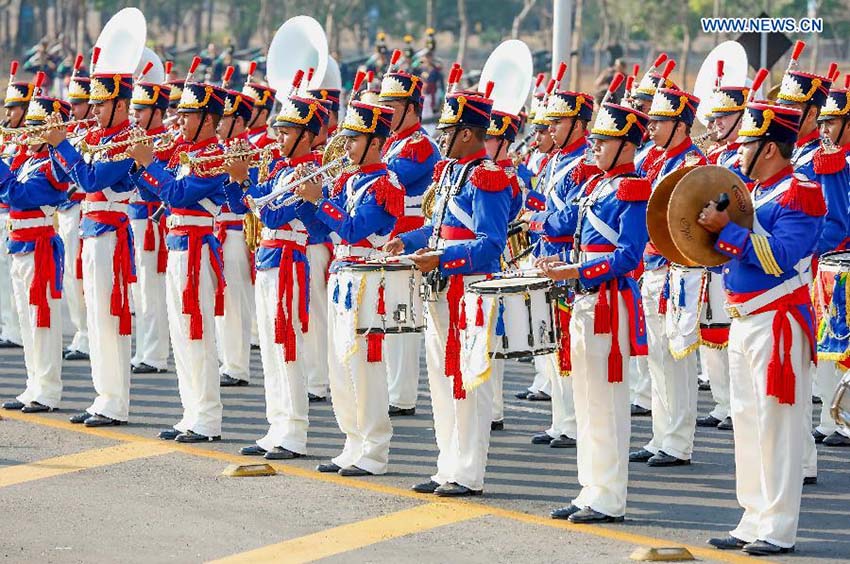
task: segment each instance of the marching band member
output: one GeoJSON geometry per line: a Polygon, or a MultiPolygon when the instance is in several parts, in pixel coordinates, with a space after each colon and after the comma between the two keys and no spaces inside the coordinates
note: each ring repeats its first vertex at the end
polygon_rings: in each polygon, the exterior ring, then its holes
{"type": "MultiPolygon", "coordinates": [[[[153,216],[162,203],[158,195],[141,183],[129,202],[128,213],[134,236],[134,251],[136,264],[137,282],[132,288],[135,310],[135,353],[131,360],[133,374],[162,373],[166,371],[169,354],[169,333],[166,303],[166,270],[168,254],[166,244],[166,219],[163,215],[158,221],[153,216]]],[[[145,71],[135,81],[131,107],[136,125],[144,130],[147,136],[162,135],[167,131],[162,122],[169,103],[170,88],[166,85],[144,81],[145,71]]],[[[176,145],[169,142],[164,148],[162,143],[158,143],[154,158],[165,166],[172,158],[176,145]]]]}
{"type": "MultiPolygon", "coordinates": [[[[551,124],[549,128],[556,150],[539,176],[537,188],[546,198],[544,209],[530,216],[530,231],[538,233],[542,239],[538,256],[558,256],[565,260],[573,249],[573,234],[564,232],[559,222],[559,215],[570,212],[564,208],[576,208],[580,192],[580,188],[589,177],[600,172],[595,165],[588,163],[589,149],[586,138],[594,107],[593,97],[589,94],[556,89],[549,97],[544,113],[551,124]]],[[[550,428],[532,438],[533,444],[546,444],[554,448],[574,447],[577,431],[573,400],[572,381],[569,377],[569,350],[568,313],[561,314],[564,327],[560,352],[541,357],[535,357],[535,364],[539,371],[543,371],[551,382],[552,412],[552,424],[550,428]]]]}
{"type": "MultiPolygon", "coordinates": [[[[467,320],[461,318],[466,285],[485,278],[487,274],[500,271],[500,258],[505,247],[508,220],[515,194],[510,180],[503,169],[486,158],[485,137],[490,121],[492,102],[487,93],[455,91],[447,95],[438,125],[447,137],[446,160],[435,167],[436,207],[429,224],[393,239],[385,248],[393,254],[420,249],[441,249],[441,255],[426,254],[412,260],[429,279],[430,297],[426,305],[426,356],[436,439],[439,451],[436,474],[428,481],[414,486],[413,490],[420,493],[434,493],[440,496],[469,496],[482,495],[492,419],[494,384],[491,375],[499,366],[485,359],[469,358],[462,354],[465,345],[461,329],[467,320]]],[[[481,329],[489,332],[489,323],[483,319],[481,329]]]]}
{"type": "Polygon", "coordinates": [[[762,102],[748,103],[739,136],[742,171],[757,183],[752,191],[756,217],[751,230],[731,222],[727,211],[718,212],[712,201],[702,212],[698,221],[708,231],[719,234],[714,249],[730,258],[723,270],[731,323],[728,347],[731,378],[731,402],[734,436],[737,499],[744,512],[738,525],[728,537],[711,539],[708,543],[719,549],[740,549],[752,555],[773,555],[794,551],[802,491],[806,440],[810,440],[809,426],[800,425],[811,399],[810,363],[815,359],[814,314],[809,290],[811,257],[820,242],[811,234],[821,232],[827,207],[819,185],[793,170],[791,160],[801,119],[800,110],[762,102]]]}
{"type": "MultiPolygon", "coordinates": [[[[731,430],[733,425],[729,401],[729,364],[727,351],[730,320],[724,311],[725,299],[722,268],[707,269],[704,291],[705,299],[700,315],[700,342],[699,355],[703,374],[710,383],[715,406],[707,416],[697,418],[696,425],[700,427],[713,427],[723,430],[731,430]]],[[[728,168],[743,178],[745,182],[749,181],[740,169],[737,138],[750,87],[725,85],[716,87],[712,94],[709,117],[712,121],[712,136],[715,144],[706,156],[708,163],[728,168]]]]}
{"type": "MultiPolygon", "coordinates": [[[[268,206],[261,209],[260,218],[263,224],[262,241],[256,253],[257,276],[255,290],[261,358],[263,366],[266,404],[266,416],[270,426],[265,436],[240,450],[242,455],[263,456],[267,459],[290,459],[302,457],[306,452],[308,421],[308,369],[315,364],[307,361],[317,353],[307,345],[306,332],[314,323],[315,299],[309,279],[316,276],[324,279],[325,273],[309,261],[308,232],[303,222],[296,217],[296,204],[268,206]]],[[[236,213],[250,213],[244,201],[246,195],[257,199],[294,179],[296,168],[305,163],[315,164],[315,154],[310,151],[315,138],[328,118],[324,105],[313,99],[290,94],[272,126],[278,129],[278,145],[283,159],[276,164],[268,180],[258,184],[249,177],[246,161],[234,161],[228,169],[232,182],[226,185],[230,207],[236,213]]]]}
{"type": "MultiPolygon", "coordinates": [[[[168,79],[165,84],[169,89],[167,116],[173,120],[171,126],[178,134],[181,128],[178,120],[176,119],[177,115],[177,108],[179,104],[185,84],[185,80],[181,78],[168,79]]],[[[166,61],[165,66],[165,74],[167,79],[172,75],[172,71],[173,65],[172,61],[166,61]]]]}
{"type": "MultiPolygon", "coordinates": [[[[255,316],[253,257],[248,247],[243,228],[245,218],[244,211],[237,212],[225,202],[216,220],[216,234],[221,246],[225,278],[224,315],[215,318],[217,347],[220,364],[220,383],[222,387],[248,385],[250,380],[250,364],[252,327],[255,316]]],[[[223,115],[218,127],[218,135],[225,148],[240,148],[247,145],[248,134],[247,125],[253,112],[253,100],[246,94],[233,90],[227,90],[223,115]]],[[[226,89],[234,68],[227,67],[222,87],[226,89]]],[[[264,166],[264,162],[258,161],[259,166],[264,166]]]]}
{"type": "MultiPolygon", "coordinates": [[[[61,299],[64,253],[62,241],[54,229],[53,216],[56,206],[66,199],[67,183],[58,181],[52,168],[46,145],[43,141],[33,139],[26,154],[26,159],[14,173],[5,162],[0,162],[0,199],[10,206],[8,251],[12,259],[11,278],[16,305],[20,320],[27,379],[25,391],[13,401],[3,403],[3,409],[19,409],[26,413],[53,411],[59,407],[62,391],[62,317],[61,299]]],[[[70,106],[67,102],[38,95],[45,74],[37,73],[35,95],[29,103],[26,119],[26,125],[41,125],[48,115],[56,115],[66,122],[70,113],[70,106]]]]}
{"type": "Polygon", "coordinates": [[[345,150],[357,170],[343,173],[336,178],[328,194],[324,195],[319,180],[305,181],[294,190],[305,202],[298,207],[299,217],[307,224],[323,224],[343,241],[335,247],[335,256],[328,285],[330,387],[335,416],[340,429],[346,436],[343,451],[330,462],[317,466],[318,472],[336,472],[345,476],[366,476],[386,473],[392,429],[387,408],[389,404],[386,367],[383,354],[383,335],[356,336],[352,317],[345,313],[353,308],[352,284],[342,288],[336,272],[348,263],[357,262],[370,255],[387,241],[396,221],[404,213],[404,190],[395,176],[381,160],[381,149],[389,136],[393,110],[387,107],[352,101],[338,133],[346,137],[345,150]]]}
{"type": "Polygon", "coordinates": [[[649,121],[646,115],[632,108],[603,101],[590,135],[596,164],[604,173],[593,176],[583,185],[578,210],[567,207],[561,215],[565,235],[575,226],[575,238],[569,264],[548,257],[537,262],[545,274],[556,280],[574,280],[576,293],[569,327],[573,390],[578,433],[577,440],[578,480],[583,489],[569,506],[554,510],[550,516],[578,523],[623,522],[626,506],[630,431],[628,371],[630,356],[646,354],[646,333],[643,325],[639,290],[632,272],[639,267],[642,253],[648,239],[646,227],[646,203],[650,194],[650,184],[635,173],[634,155],[649,121]]]}
{"type": "Polygon", "coordinates": [[[133,178],[136,184],[158,195],[170,211],[166,241],[168,249],[168,262],[166,270],[166,296],[169,326],[181,400],[184,410],[183,417],[173,428],[161,431],[158,438],[188,443],[221,440],[222,407],[216,358],[214,316],[223,314],[224,284],[220,245],[214,235],[214,220],[225,197],[223,185],[227,175],[220,172],[223,152],[215,133],[224,109],[225,91],[217,86],[191,81],[198,64],[193,61],[178,108],[185,145],[176,150],[173,160],[182,152],[193,158],[211,157],[208,161],[181,169],[176,178],[155,157],[153,147],[143,144],[135,144],[127,151],[136,163],[133,178]]]}
{"type": "MultiPolygon", "coordinates": [[[[81,247],[80,227],[82,216],[81,202],[85,199],[85,192],[75,186],[69,198],[58,206],[56,212],[58,219],[57,231],[63,241],[65,250],[63,284],[63,295],[67,303],[70,321],[74,329],[74,335],[64,354],[64,360],[89,360],[89,339],[86,318],[86,311],[82,280],[77,275],[83,275],[74,268],[81,247]]],[[[69,81],[68,97],[71,107],[71,120],[90,119],[92,107],[89,103],[90,83],[88,76],[80,76],[83,59],[82,55],[78,54],[75,60],[74,71],[69,81]]],[[[68,132],[72,135],[79,136],[81,142],[87,128],[86,124],[79,124],[68,132]]]]}
{"type": "MultiPolygon", "coordinates": [[[[824,103],[831,85],[831,78],[836,71],[834,62],[827,77],[795,70],[797,60],[806,44],[798,40],[792,55],[788,70],[784,74],[777,100],[779,104],[801,111],[798,137],[791,160],[794,171],[819,184],[827,204],[827,212],[814,254],[815,260],[826,252],[844,249],[850,241],[850,215],[850,195],[847,188],[850,183],[850,171],[840,148],[822,147],[816,120],[824,103]]],[[[818,438],[812,434],[806,442],[804,470],[805,483],[814,484],[817,480],[817,454],[815,443],[818,438]]],[[[807,398],[799,398],[808,405],[807,412],[803,414],[803,425],[807,430],[811,428],[813,404],[812,395],[808,394],[807,398]]]]}
{"type": "MultiPolygon", "coordinates": [[[[128,420],[131,358],[131,318],[129,285],[135,281],[135,268],[133,256],[133,236],[127,213],[127,205],[134,186],[129,173],[133,159],[123,158],[124,148],[103,150],[95,154],[90,162],[66,140],[66,129],[57,127],[46,135],[58,181],[72,181],[86,193],[81,224],[82,244],[81,254],[76,260],[76,267],[82,274],[89,334],[92,378],[97,397],[87,411],[70,417],[71,423],[82,423],[90,427],[125,424],[128,420]]],[[[127,140],[130,135],[129,104],[132,97],[133,79],[131,74],[94,72],[90,79],[90,99],[99,128],[90,132],[84,141],[91,147],[127,140]]],[[[100,48],[95,48],[92,67],[96,69],[100,48]]],[[[47,117],[48,124],[56,115],[47,117]]]]}
{"type": "MultiPolygon", "coordinates": [[[[648,363],[652,384],[652,411],[653,437],[645,447],[630,454],[630,462],[645,462],[651,466],[673,466],[690,464],[695,432],[698,390],[696,350],[699,346],[699,315],[704,269],[671,264],[649,243],[644,260],[646,269],[641,290],[645,309],[649,348],[648,363]]],[[[649,111],[649,131],[655,145],[664,153],[649,165],[646,177],[655,187],[664,176],[684,166],[702,165],[707,162],[689,135],[700,100],[688,92],[670,88],[658,88],[649,111]]]]}
{"type": "MultiPolygon", "coordinates": [[[[11,256],[0,248],[0,348],[22,348],[22,340],[20,324],[11,286],[11,256]]],[[[4,100],[5,118],[3,126],[14,129],[22,127],[25,121],[28,106],[35,88],[34,84],[24,81],[15,81],[19,61],[11,61],[9,82],[4,100]]],[[[17,143],[3,140],[2,153],[2,160],[14,171],[21,165],[26,157],[25,148],[17,143]]],[[[8,205],[0,200],[0,243],[8,239],[7,229],[8,205]]]]}
{"type": "Polygon", "coordinates": [[[324,88],[310,89],[307,91],[309,95],[315,98],[328,103],[329,115],[328,121],[323,128],[323,135],[317,136],[315,142],[324,146],[326,139],[336,134],[338,126],[338,119],[339,115],[341,91],[335,88],[324,88]]]}
{"type": "MultiPolygon", "coordinates": [[[[422,227],[425,221],[422,211],[422,197],[430,184],[435,164],[440,159],[439,150],[420,123],[422,107],[422,82],[420,78],[393,67],[402,52],[395,50],[390,65],[382,80],[378,102],[394,109],[391,127],[392,134],[384,146],[382,158],[390,171],[394,172],[405,189],[404,215],[398,219],[391,237],[422,227]]],[[[386,353],[389,393],[389,416],[414,416],[419,384],[419,361],[422,338],[420,332],[393,336],[392,347],[388,347],[386,353]]]]}
{"type": "MultiPolygon", "coordinates": [[[[828,446],[846,447],[850,445],[850,430],[843,426],[837,425],[826,406],[833,396],[846,369],[849,345],[846,335],[846,321],[842,322],[840,314],[835,320],[821,319],[820,323],[824,330],[818,341],[818,361],[815,374],[816,388],[824,405],[821,410],[820,420],[813,432],[816,441],[828,446]]],[[[847,126],[850,115],[850,74],[845,79],[844,88],[832,88],[818,118],[821,135],[828,137],[832,144],[843,149],[845,154],[850,150],[850,130],[847,126]]],[[[824,307],[823,298],[819,296],[823,289],[816,283],[814,289],[816,307],[824,307]]]]}
{"type": "Polygon", "coordinates": [[[275,88],[253,81],[253,76],[256,69],[257,63],[252,60],[242,92],[253,100],[254,104],[251,117],[247,125],[249,142],[256,148],[263,148],[276,142],[274,138],[269,137],[267,123],[273,110],[276,92],[275,88]]]}

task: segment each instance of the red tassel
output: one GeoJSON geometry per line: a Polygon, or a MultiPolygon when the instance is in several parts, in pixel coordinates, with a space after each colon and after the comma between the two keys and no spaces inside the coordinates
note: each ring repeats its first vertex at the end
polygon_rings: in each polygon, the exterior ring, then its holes
{"type": "Polygon", "coordinates": [[[388,214],[397,217],[404,215],[404,189],[396,180],[394,176],[387,175],[382,177],[369,188],[375,196],[377,203],[383,207],[388,214]]]}
{"type": "Polygon", "coordinates": [[[144,232],[143,250],[148,251],[154,251],[156,248],[156,241],[154,231],[154,225],[153,221],[149,218],[146,223],[145,234],[144,232]]]}
{"type": "Polygon", "coordinates": [[[507,176],[504,169],[491,161],[486,161],[476,167],[470,176],[471,183],[477,188],[485,191],[494,192],[498,192],[504,189],[510,185],[510,180],[507,176]]]}
{"type": "Polygon", "coordinates": [[[158,223],[159,235],[159,246],[157,250],[157,273],[165,273],[167,267],[168,251],[165,241],[167,229],[165,223],[165,219],[163,216],[158,223]]]}
{"type": "Polygon", "coordinates": [[[567,308],[558,306],[558,319],[560,331],[559,348],[558,354],[559,362],[559,367],[561,374],[565,375],[571,372],[571,347],[569,326],[570,324],[571,312],[567,308]]]}
{"type": "Polygon", "coordinates": [[[82,252],[84,241],[81,237],[79,244],[78,251],[75,262],[75,272],[77,280],[83,280],[82,257],[82,252]]]}
{"type": "Polygon", "coordinates": [[[657,313],[660,315],[665,315],[667,312],[667,300],[662,294],[659,299],[659,301],[657,313]]]}
{"type": "Polygon", "coordinates": [[[467,329],[466,304],[466,299],[462,297],[460,304],[460,312],[458,320],[458,328],[462,331],[467,329]]]}
{"type": "Polygon", "coordinates": [[[383,280],[378,289],[378,294],[377,311],[376,309],[377,314],[382,316],[386,315],[385,289],[383,280]]]}
{"type": "Polygon", "coordinates": [[[483,327],[484,325],[483,297],[479,295],[477,299],[477,307],[475,323],[476,327],[483,327]]]}
{"type": "Polygon", "coordinates": [[[814,172],[817,174],[834,174],[844,169],[847,164],[846,159],[846,154],[844,148],[837,151],[827,152],[822,148],[817,150],[813,159],[814,172]]]}
{"type": "Polygon", "coordinates": [[[454,399],[463,399],[467,396],[463,388],[460,358],[461,350],[459,320],[458,316],[463,298],[464,286],[462,276],[454,275],[449,278],[447,297],[449,316],[449,322],[445,353],[445,376],[453,378],[454,399]]]}
{"type": "Polygon", "coordinates": [[[607,334],[611,332],[611,306],[608,302],[608,297],[606,292],[608,288],[608,283],[603,283],[599,289],[598,298],[594,313],[594,334],[607,334]]]}
{"type": "Polygon", "coordinates": [[[411,140],[407,141],[399,153],[399,157],[409,159],[419,163],[423,163],[434,153],[432,145],[426,137],[422,136],[421,138],[415,141],[411,140]]]}
{"type": "Polygon", "coordinates": [[[382,354],[384,334],[380,333],[370,333],[366,335],[367,343],[367,362],[382,362],[382,354]]]}
{"type": "Polygon", "coordinates": [[[616,283],[606,283],[600,290],[600,294],[606,291],[610,291],[610,313],[609,324],[611,328],[611,348],[608,359],[608,383],[621,383],[623,380],[623,358],[619,343],[619,317],[618,296],[619,290],[616,283]]]}
{"type": "Polygon", "coordinates": [[[800,211],[808,215],[815,217],[825,216],[827,210],[826,203],[820,185],[814,182],[792,178],[792,187],[781,196],[777,201],[779,205],[796,211],[800,211]]]}

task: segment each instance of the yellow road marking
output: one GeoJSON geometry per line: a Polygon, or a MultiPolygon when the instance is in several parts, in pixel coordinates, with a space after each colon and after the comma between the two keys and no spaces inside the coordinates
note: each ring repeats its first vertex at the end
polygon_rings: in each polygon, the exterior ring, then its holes
{"type": "MultiPolygon", "coordinates": [[[[576,525],[565,521],[463,500],[446,500],[445,503],[460,507],[477,507],[493,515],[520,522],[565,530],[630,544],[652,547],[684,546],[695,556],[709,560],[736,563],[753,563],[772,564],[769,560],[751,557],[744,554],[730,551],[720,551],[704,546],[687,545],[678,541],[636,534],[617,528],[595,525],[576,525]]],[[[271,464],[279,473],[400,497],[415,499],[422,501],[433,499],[428,496],[405,489],[360,479],[343,477],[336,474],[325,474],[304,468],[279,464],[271,464]]],[[[6,416],[10,419],[116,440],[163,445],[161,440],[103,428],[88,428],[46,416],[9,412],[6,416]]],[[[245,456],[215,451],[195,445],[175,443],[166,443],[174,451],[228,462],[245,463],[245,456]]]]}
{"type": "Polygon", "coordinates": [[[351,523],[235,555],[214,562],[218,564],[231,564],[273,562],[281,562],[285,561],[289,564],[297,564],[311,562],[396,538],[479,517],[489,513],[488,509],[471,505],[460,507],[452,503],[430,503],[382,516],[351,523]]]}
{"type": "Polygon", "coordinates": [[[109,447],[89,450],[74,454],[55,457],[30,463],[0,468],[0,488],[13,485],[109,465],[165,454],[174,450],[169,445],[134,442],[129,442],[109,447]]]}

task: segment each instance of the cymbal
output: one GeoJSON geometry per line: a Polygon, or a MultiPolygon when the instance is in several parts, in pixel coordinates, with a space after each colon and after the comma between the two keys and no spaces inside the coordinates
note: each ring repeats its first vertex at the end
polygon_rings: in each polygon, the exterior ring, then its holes
{"type": "Polygon", "coordinates": [[[651,242],[662,255],[671,262],[688,266],[695,266],[689,259],[685,257],[673,241],[668,225],[667,213],[670,199],[675,187],[683,176],[698,167],[690,166],[673,171],[662,178],[653,190],[647,205],[647,226],[651,242]]]}
{"type": "Polygon", "coordinates": [[[718,235],[709,232],[696,222],[701,211],[709,201],[716,201],[722,193],[728,194],[731,203],[726,210],[733,222],[752,230],[754,218],[753,202],[748,189],[740,177],[726,168],[714,165],[696,167],[680,178],[671,194],[667,211],[667,219],[672,240],[682,255],[686,257],[691,264],[706,266],[717,266],[729,261],[728,257],[713,249],[718,235]]]}

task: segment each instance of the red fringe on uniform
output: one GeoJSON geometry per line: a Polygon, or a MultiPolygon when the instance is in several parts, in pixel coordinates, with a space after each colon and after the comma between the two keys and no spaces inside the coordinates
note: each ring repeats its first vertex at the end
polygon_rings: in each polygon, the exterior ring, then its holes
{"type": "Polygon", "coordinates": [[[817,150],[813,158],[813,165],[815,174],[834,174],[844,169],[847,164],[846,159],[846,154],[844,148],[837,151],[827,152],[822,148],[817,150]]]}
{"type": "Polygon", "coordinates": [[[826,203],[819,183],[793,178],[791,188],[779,197],[777,203],[786,208],[801,212],[814,217],[824,216],[827,211],[826,203]]]}
{"type": "Polygon", "coordinates": [[[435,163],[432,179],[435,182],[439,182],[442,175],[443,171],[449,162],[448,160],[441,160],[435,163]]]}
{"type": "Polygon", "coordinates": [[[594,164],[588,163],[583,160],[570,172],[571,179],[574,185],[577,186],[581,184],[594,175],[598,174],[602,171],[594,164]]]}
{"type": "Polygon", "coordinates": [[[560,329],[559,349],[558,351],[559,369],[562,375],[568,374],[571,370],[571,353],[570,348],[571,344],[570,337],[570,323],[571,313],[569,309],[565,307],[558,306],[557,312],[558,314],[558,322],[560,329]]]}
{"type": "Polygon", "coordinates": [[[419,163],[423,163],[434,153],[432,144],[430,142],[424,135],[419,140],[408,139],[404,146],[398,154],[399,157],[413,160],[419,163]]]}
{"type": "Polygon", "coordinates": [[[477,188],[485,191],[494,192],[498,192],[504,189],[510,185],[510,181],[504,169],[491,161],[487,161],[475,167],[469,178],[470,182],[477,188]]]}
{"type": "Polygon", "coordinates": [[[404,188],[396,181],[394,177],[388,174],[379,178],[369,189],[374,195],[378,204],[382,206],[388,214],[397,217],[404,215],[405,205],[404,197],[405,195],[404,188]]]}
{"type": "Polygon", "coordinates": [[[651,193],[651,186],[650,182],[642,178],[622,178],[619,182],[616,196],[621,201],[647,201],[651,193]]]}

